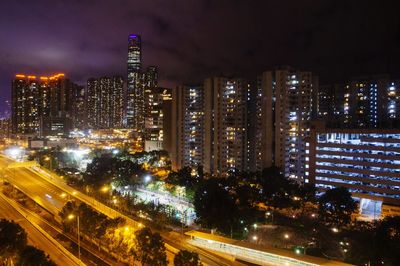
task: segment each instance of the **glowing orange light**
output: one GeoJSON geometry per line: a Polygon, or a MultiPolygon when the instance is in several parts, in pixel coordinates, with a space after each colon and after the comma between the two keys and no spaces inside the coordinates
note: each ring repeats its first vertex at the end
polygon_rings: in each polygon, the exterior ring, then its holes
{"type": "Polygon", "coordinates": [[[21,74],[16,74],[15,77],[20,78],[25,78],[25,75],[21,74]]]}
{"type": "Polygon", "coordinates": [[[36,79],[36,76],[28,76],[28,79],[36,79]]]}
{"type": "Polygon", "coordinates": [[[48,80],[48,77],[42,76],[39,78],[42,80],[48,80]]]}

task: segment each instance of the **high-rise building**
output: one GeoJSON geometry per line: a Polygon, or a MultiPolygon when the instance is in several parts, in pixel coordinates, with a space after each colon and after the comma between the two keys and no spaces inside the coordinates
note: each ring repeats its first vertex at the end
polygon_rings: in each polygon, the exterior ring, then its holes
{"type": "Polygon", "coordinates": [[[36,76],[27,76],[18,73],[12,83],[12,134],[39,134],[39,112],[38,108],[39,102],[38,103],[39,95],[39,83],[36,76]]]}
{"type": "Polygon", "coordinates": [[[243,171],[247,170],[247,107],[248,88],[250,85],[242,79],[230,79],[222,77],[207,78],[204,83],[204,143],[203,150],[204,154],[203,161],[204,171],[216,175],[222,175],[235,170],[243,171]]]}
{"type": "Polygon", "coordinates": [[[123,106],[124,93],[123,86],[124,82],[122,77],[118,76],[112,77],[91,78],[87,81],[87,120],[88,128],[95,129],[122,128],[123,126],[123,117],[124,113],[123,106]]]}
{"type": "Polygon", "coordinates": [[[79,129],[81,130],[86,128],[87,126],[87,122],[86,101],[86,91],[84,86],[75,85],[73,88],[71,95],[72,96],[74,100],[72,103],[72,114],[73,128],[75,129],[79,129]]]}
{"type": "Polygon", "coordinates": [[[398,127],[400,124],[400,82],[397,80],[392,80],[385,76],[378,76],[376,77],[371,77],[355,78],[348,82],[342,85],[338,85],[324,86],[319,89],[318,96],[317,112],[318,114],[317,118],[329,121],[328,126],[332,127],[365,128],[392,127],[398,127]]]}
{"type": "Polygon", "coordinates": [[[128,54],[127,67],[128,71],[127,78],[127,91],[126,114],[126,124],[128,128],[132,128],[139,132],[143,132],[144,128],[144,80],[145,76],[142,72],[142,63],[141,40],[141,36],[133,34],[129,35],[128,42],[128,54]]]}
{"type": "Polygon", "coordinates": [[[39,77],[32,75],[26,75],[20,74],[16,75],[12,85],[12,130],[13,134],[36,135],[34,136],[45,135],[53,135],[51,134],[62,135],[67,134],[71,124],[71,107],[74,100],[71,94],[72,89],[75,85],[61,73],[51,76],[43,76],[39,77]],[[51,121],[57,120],[57,129],[53,131],[53,127],[51,121]]]}
{"type": "Polygon", "coordinates": [[[313,96],[313,91],[318,87],[318,79],[310,72],[294,70],[294,69],[286,67],[272,71],[265,71],[259,78],[257,93],[257,109],[258,122],[256,126],[257,136],[261,141],[257,142],[254,150],[256,154],[257,166],[257,170],[274,165],[282,169],[286,177],[294,179],[302,182],[304,177],[305,169],[304,170],[306,145],[304,139],[309,135],[309,124],[312,116],[313,96]]]}
{"type": "Polygon", "coordinates": [[[195,166],[203,164],[204,154],[204,92],[202,86],[179,86],[173,90],[172,97],[173,101],[171,127],[172,144],[170,151],[173,170],[176,170],[185,166],[195,166]]]}
{"type": "Polygon", "coordinates": [[[167,88],[157,87],[150,89],[146,89],[146,105],[145,120],[144,141],[145,151],[160,150],[164,149],[165,137],[165,130],[164,130],[167,125],[164,116],[168,111],[167,109],[169,108],[171,99],[171,90],[167,88]]]}

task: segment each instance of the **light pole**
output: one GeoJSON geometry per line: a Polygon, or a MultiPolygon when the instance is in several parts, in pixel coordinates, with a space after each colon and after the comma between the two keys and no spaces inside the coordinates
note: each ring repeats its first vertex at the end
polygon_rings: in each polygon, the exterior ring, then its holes
{"type": "MultiPolygon", "coordinates": [[[[79,264],[80,266],[81,259],[80,242],[80,224],[79,215],[76,216],[77,220],[77,228],[78,244],[78,252],[79,264]]],[[[71,220],[75,218],[75,215],[71,214],[67,218],[71,220]]]]}
{"type": "Polygon", "coordinates": [[[45,161],[49,161],[49,170],[52,171],[52,161],[51,156],[46,156],[45,159],[45,161]]]}

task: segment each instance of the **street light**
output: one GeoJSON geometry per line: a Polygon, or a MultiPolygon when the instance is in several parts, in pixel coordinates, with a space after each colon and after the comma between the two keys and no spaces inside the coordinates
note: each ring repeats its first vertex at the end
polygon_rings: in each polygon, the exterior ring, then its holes
{"type": "MultiPolygon", "coordinates": [[[[290,237],[289,234],[285,233],[287,234],[284,234],[284,237],[286,240],[289,240],[290,237]]],[[[288,247],[288,241],[286,241],[285,245],[286,247],[287,249],[288,247]]]]}
{"type": "MultiPolygon", "coordinates": [[[[78,244],[78,251],[79,265],[81,261],[80,241],[80,224],[79,215],[76,216],[77,220],[77,228],[78,244]]],[[[73,220],[75,217],[75,215],[73,214],[69,214],[68,217],[69,220],[73,220]]]]}
{"type": "Polygon", "coordinates": [[[149,183],[151,180],[151,176],[150,175],[146,175],[144,178],[144,182],[147,183],[149,183]]]}
{"type": "Polygon", "coordinates": [[[52,160],[50,156],[45,156],[44,160],[47,161],[49,161],[49,170],[52,171],[52,160]]]}

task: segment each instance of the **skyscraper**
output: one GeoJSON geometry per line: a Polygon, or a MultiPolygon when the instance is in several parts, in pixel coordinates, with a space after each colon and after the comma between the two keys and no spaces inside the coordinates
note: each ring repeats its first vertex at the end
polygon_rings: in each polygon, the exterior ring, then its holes
{"type": "Polygon", "coordinates": [[[123,78],[119,76],[112,77],[91,78],[87,81],[87,119],[88,127],[92,129],[123,128],[123,78]]]}
{"type": "Polygon", "coordinates": [[[26,75],[20,74],[16,75],[12,85],[12,130],[13,134],[44,135],[63,135],[67,133],[71,125],[71,107],[74,100],[71,94],[72,89],[75,85],[68,79],[66,79],[64,74],[60,73],[52,76],[43,76],[39,77],[32,75],[26,75]]]}
{"type": "Polygon", "coordinates": [[[127,71],[128,69],[127,78],[127,92],[126,115],[126,124],[128,128],[132,128],[139,132],[143,132],[144,128],[144,76],[142,73],[142,63],[141,40],[141,36],[133,34],[129,35],[128,42],[128,50],[127,71]]]}
{"type": "Polygon", "coordinates": [[[344,84],[329,85],[321,87],[318,92],[317,106],[318,118],[322,120],[328,120],[327,127],[334,127],[361,128],[375,128],[398,127],[400,123],[400,81],[391,79],[387,76],[373,76],[367,77],[354,78],[344,84]]]}
{"type": "Polygon", "coordinates": [[[39,134],[39,101],[38,103],[39,95],[39,82],[36,76],[31,75],[29,76],[21,74],[17,74],[14,79],[12,83],[12,134],[39,134]]]}
{"type": "Polygon", "coordinates": [[[305,158],[306,144],[305,139],[309,133],[310,127],[309,123],[312,115],[313,97],[313,92],[318,86],[318,79],[311,72],[299,71],[286,67],[272,71],[266,71],[260,77],[257,99],[259,108],[257,112],[260,117],[259,122],[256,129],[261,137],[261,141],[257,144],[256,150],[259,170],[274,165],[282,169],[286,177],[295,179],[301,182],[304,177],[305,171],[304,167],[305,163],[305,158]]]}
{"type": "Polygon", "coordinates": [[[247,106],[248,88],[250,85],[242,79],[230,79],[222,77],[207,78],[204,83],[204,142],[203,151],[204,153],[203,164],[205,172],[217,175],[224,175],[231,171],[247,171],[247,165],[247,106]]]}
{"type": "Polygon", "coordinates": [[[194,166],[203,164],[204,154],[204,92],[202,86],[178,86],[173,90],[172,97],[173,100],[171,128],[172,130],[171,134],[172,138],[171,156],[172,166],[176,170],[185,166],[194,166]]]}

